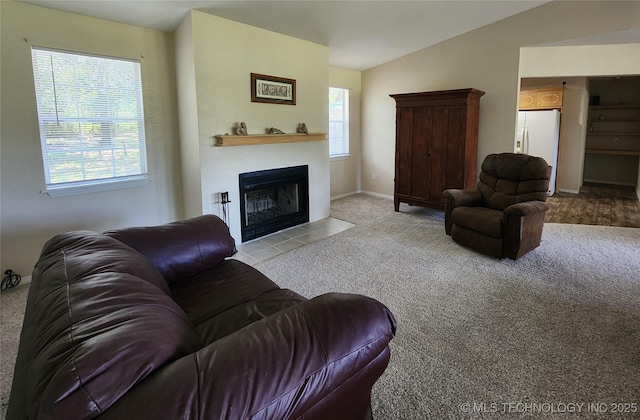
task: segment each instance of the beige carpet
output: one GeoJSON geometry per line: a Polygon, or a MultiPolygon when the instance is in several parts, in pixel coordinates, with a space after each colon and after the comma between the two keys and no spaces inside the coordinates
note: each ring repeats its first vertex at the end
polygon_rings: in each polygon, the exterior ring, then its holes
{"type": "MultiPolygon", "coordinates": [[[[256,266],[279,284],[309,297],[330,291],[361,293],[379,299],[390,307],[399,321],[398,334],[392,342],[392,362],[373,390],[374,417],[378,419],[555,418],[552,409],[559,418],[638,418],[638,413],[614,415],[611,403],[640,403],[640,229],[554,224],[545,224],[542,246],[516,262],[490,258],[460,247],[444,234],[441,212],[403,205],[400,213],[394,213],[391,200],[359,195],[333,201],[331,216],[358,224],[354,228],[280,256],[256,266]],[[596,415],[593,407],[608,411],[596,415]]],[[[3,419],[28,285],[1,294],[2,360],[1,394],[3,419]]]]}
{"type": "Polygon", "coordinates": [[[351,197],[332,204],[332,216],[358,223],[354,228],[256,266],[278,284],[310,297],[329,291],[360,293],[374,297],[388,305],[398,319],[398,332],[392,343],[392,355],[389,367],[373,389],[374,418],[382,419],[611,418],[640,418],[640,240],[640,229],[579,225],[545,224],[542,245],[516,262],[491,258],[461,247],[444,234],[442,213],[401,205],[401,213],[393,213],[391,201],[364,197],[351,197]],[[613,413],[619,402],[635,404],[636,413],[613,413]],[[346,208],[359,209],[360,216],[340,216],[346,208]]]}

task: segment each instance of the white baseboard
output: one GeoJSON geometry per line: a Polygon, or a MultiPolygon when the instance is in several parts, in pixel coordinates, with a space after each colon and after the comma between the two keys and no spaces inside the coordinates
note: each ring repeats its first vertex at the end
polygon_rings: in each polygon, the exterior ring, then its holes
{"type": "Polygon", "coordinates": [[[580,191],[579,190],[567,189],[562,188],[558,188],[559,193],[560,192],[574,194],[579,194],[580,191]]]}
{"type": "Polygon", "coordinates": [[[389,195],[383,194],[378,193],[369,191],[361,191],[362,194],[370,195],[375,197],[393,200],[393,195],[389,195]]]}
{"type": "Polygon", "coordinates": [[[331,201],[347,197],[358,194],[363,194],[381,198],[393,200],[393,195],[390,195],[382,194],[374,192],[361,190],[356,191],[331,197],[331,201]]]}
{"type": "Polygon", "coordinates": [[[631,187],[637,186],[633,183],[627,183],[615,182],[607,181],[592,179],[584,179],[583,182],[588,182],[602,184],[612,185],[629,186],[633,186],[631,187]]]}
{"type": "Polygon", "coordinates": [[[347,197],[358,194],[362,193],[361,192],[359,189],[358,191],[356,191],[331,197],[330,199],[331,201],[347,197]]]}

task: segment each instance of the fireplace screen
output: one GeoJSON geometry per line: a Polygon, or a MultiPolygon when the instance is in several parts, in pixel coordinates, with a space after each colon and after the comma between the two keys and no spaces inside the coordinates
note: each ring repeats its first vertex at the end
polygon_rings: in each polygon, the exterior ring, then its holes
{"type": "Polygon", "coordinates": [[[244,196],[245,204],[245,222],[247,226],[251,226],[283,216],[299,212],[298,197],[298,183],[289,183],[287,184],[276,185],[265,188],[252,191],[246,192],[244,196]]]}
{"type": "Polygon", "coordinates": [[[245,173],[239,175],[240,194],[241,230],[243,242],[309,221],[308,204],[308,165],[245,173]]]}

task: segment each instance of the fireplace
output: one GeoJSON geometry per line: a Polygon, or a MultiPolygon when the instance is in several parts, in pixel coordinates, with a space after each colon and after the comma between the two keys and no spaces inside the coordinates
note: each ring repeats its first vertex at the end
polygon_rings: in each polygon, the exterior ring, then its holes
{"type": "Polygon", "coordinates": [[[308,165],[291,167],[266,170],[239,174],[240,204],[241,234],[243,242],[263,236],[287,228],[309,222],[308,165]]]}

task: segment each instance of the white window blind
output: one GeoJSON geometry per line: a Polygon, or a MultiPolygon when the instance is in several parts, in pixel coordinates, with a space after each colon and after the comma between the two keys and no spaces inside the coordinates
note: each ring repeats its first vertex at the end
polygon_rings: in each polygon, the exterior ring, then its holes
{"type": "Polygon", "coordinates": [[[147,172],[140,65],[137,61],[101,57],[37,48],[33,47],[32,57],[43,161],[47,191],[70,189],[107,184],[124,184],[119,186],[140,185],[135,181],[146,180],[147,172]]]}
{"type": "Polygon", "coordinates": [[[329,153],[330,157],[349,156],[349,90],[341,88],[329,87],[329,153]]]}

